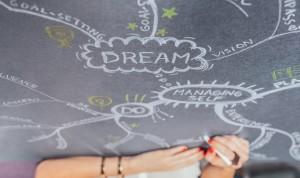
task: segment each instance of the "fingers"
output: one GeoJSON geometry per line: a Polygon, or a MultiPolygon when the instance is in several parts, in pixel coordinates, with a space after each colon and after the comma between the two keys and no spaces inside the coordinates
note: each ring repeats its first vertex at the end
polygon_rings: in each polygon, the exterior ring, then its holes
{"type": "Polygon", "coordinates": [[[249,142],[243,139],[237,137],[233,135],[228,135],[223,137],[227,138],[227,140],[233,142],[242,149],[243,152],[244,150],[245,154],[248,149],[249,147],[249,142]]]}
{"type": "Polygon", "coordinates": [[[189,166],[196,163],[204,158],[204,151],[199,148],[195,148],[190,150],[182,153],[180,153],[173,157],[174,160],[172,161],[174,162],[176,166],[174,167],[179,168],[189,166]]]}
{"type": "Polygon", "coordinates": [[[231,160],[233,159],[235,155],[231,149],[224,145],[226,144],[223,143],[223,139],[221,143],[219,140],[221,139],[211,139],[210,142],[210,146],[219,151],[225,156],[231,160]]]}
{"type": "MultiPolygon", "coordinates": [[[[219,143],[228,148],[233,153],[233,157],[230,157],[230,159],[232,159],[234,158],[234,154],[233,152],[237,153],[240,157],[246,157],[247,155],[246,151],[244,151],[248,148],[246,148],[240,144],[238,140],[236,138],[238,137],[228,136],[226,136],[222,137],[216,137],[212,139],[219,143]]],[[[223,153],[222,150],[221,152],[223,153]]]]}
{"type": "Polygon", "coordinates": [[[211,147],[207,152],[205,156],[205,159],[211,164],[215,166],[222,167],[227,167],[226,163],[220,158],[217,155],[214,149],[211,147]]]}
{"type": "Polygon", "coordinates": [[[165,150],[163,151],[165,152],[169,155],[174,155],[182,152],[187,150],[189,149],[185,146],[179,146],[177,147],[176,147],[165,150]]]}
{"type": "Polygon", "coordinates": [[[175,155],[174,156],[173,158],[177,160],[180,159],[188,157],[192,155],[194,155],[201,152],[203,153],[203,151],[199,148],[195,148],[193,149],[192,149],[179,153],[175,155]]]}
{"type": "Polygon", "coordinates": [[[204,156],[203,151],[198,148],[190,149],[190,150],[185,146],[178,146],[180,147],[169,148],[171,149],[160,150],[144,153],[137,156],[133,159],[134,164],[139,165],[144,165],[142,171],[145,172],[159,171],[172,170],[178,169],[195,163],[200,160],[204,158],[204,156]],[[154,164],[148,164],[150,163],[156,163],[154,164]]]}
{"type": "Polygon", "coordinates": [[[248,160],[249,156],[248,157],[249,153],[249,146],[246,145],[244,141],[242,142],[241,143],[241,139],[235,136],[225,136],[225,137],[228,141],[229,142],[231,143],[227,145],[230,147],[228,148],[230,148],[239,155],[241,160],[244,161],[248,160]]]}
{"type": "MultiPolygon", "coordinates": [[[[210,140],[210,146],[219,151],[231,160],[233,160],[235,156],[235,152],[240,158],[240,162],[239,160],[238,165],[232,165],[231,167],[235,168],[239,168],[242,167],[243,163],[249,159],[249,142],[246,140],[237,137],[233,135],[230,135],[226,136],[221,136],[223,137],[217,136],[210,140]]],[[[208,160],[208,162],[209,162],[214,165],[223,167],[227,166],[224,161],[214,154],[206,154],[208,155],[204,158],[208,160]]]]}
{"type": "Polygon", "coordinates": [[[186,162],[187,164],[191,164],[196,162],[199,161],[204,158],[204,151],[200,150],[202,149],[197,148],[195,149],[188,151],[190,152],[186,151],[185,153],[181,153],[181,155],[178,155],[174,157],[174,160],[178,162],[179,163],[184,163],[186,162]]]}

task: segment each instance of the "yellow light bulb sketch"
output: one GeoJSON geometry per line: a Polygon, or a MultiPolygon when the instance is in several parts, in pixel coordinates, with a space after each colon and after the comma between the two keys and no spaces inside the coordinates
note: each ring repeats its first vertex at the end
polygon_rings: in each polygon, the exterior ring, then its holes
{"type": "MultiPolygon", "coordinates": [[[[139,99],[139,94],[136,94],[134,98],[134,99],[133,103],[137,103],[139,99]]],[[[125,97],[125,99],[127,103],[131,103],[129,97],[128,93],[125,97]]],[[[139,102],[142,103],[147,95],[145,93],[141,98],[139,102]]]]}
{"type": "Polygon", "coordinates": [[[101,107],[102,111],[104,108],[104,107],[109,106],[111,103],[112,105],[112,99],[110,97],[104,96],[93,96],[89,98],[88,99],[88,103],[93,106],[100,107],[101,107]]]}
{"type": "Polygon", "coordinates": [[[47,26],[45,29],[47,33],[50,38],[61,43],[60,47],[62,47],[71,48],[70,43],[71,40],[74,39],[75,35],[72,29],[68,27],[62,26],[47,26]]]}

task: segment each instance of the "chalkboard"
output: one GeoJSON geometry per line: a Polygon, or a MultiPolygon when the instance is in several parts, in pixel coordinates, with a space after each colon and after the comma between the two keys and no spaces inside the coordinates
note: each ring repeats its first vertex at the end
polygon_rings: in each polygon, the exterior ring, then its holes
{"type": "Polygon", "coordinates": [[[112,0],[0,0],[0,97],[0,160],[39,160],[49,158],[82,155],[135,155],[147,151],[168,148],[184,144],[191,148],[201,145],[205,134],[211,135],[234,134],[249,140],[251,148],[250,161],[279,161],[300,162],[300,58],[300,24],[299,3],[294,0],[112,0]]]}

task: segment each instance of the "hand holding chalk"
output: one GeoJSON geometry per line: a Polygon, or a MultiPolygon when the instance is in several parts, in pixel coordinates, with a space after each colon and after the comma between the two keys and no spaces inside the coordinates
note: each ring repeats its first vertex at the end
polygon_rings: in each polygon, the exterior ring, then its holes
{"type": "Polygon", "coordinates": [[[249,142],[246,140],[233,135],[217,136],[213,138],[210,138],[210,137],[206,135],[203,137],[205,141],[210,147],[207,154],[206,154],[205,158],[210,164],[214,166],[227,168],[229,167],[235,169],[241,168],[245,162],[249,159],[249,142]]]}
{"type": "MultiPolygon", "coordinates": [[[[224,155],[219,151],[215,149],[217,155],[224,161],[227,166],[231,166],[232,165],[232,161],[224,155]]],[[[210,139],[206,134],[204,137],[205,142],[210,145],[209,141],[210,139]]]]}

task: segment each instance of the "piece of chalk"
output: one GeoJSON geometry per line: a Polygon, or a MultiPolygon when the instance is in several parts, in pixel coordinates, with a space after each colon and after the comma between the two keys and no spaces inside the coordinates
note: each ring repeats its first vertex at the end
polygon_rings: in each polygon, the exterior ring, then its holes
{"type": "MultiPolygon", "coordinates": [[[[230,160],[219,151],[216,149],[215,150],[217,155],[224,161],[227,166],[231,166],[232,165],[232,161],[230,160]]],[[[203,137],[206,143],[210,145],[211,146],[209,142],[210,138],[209,136],[205,135],[203,136],[205,137],[203,137]]]]}

